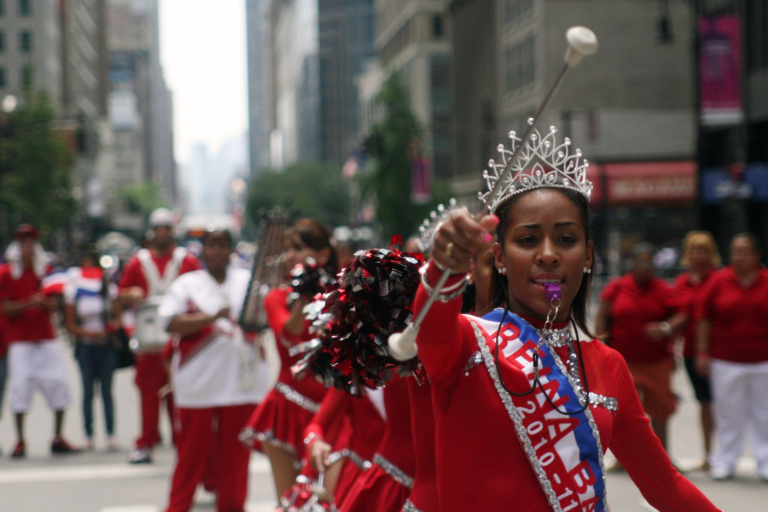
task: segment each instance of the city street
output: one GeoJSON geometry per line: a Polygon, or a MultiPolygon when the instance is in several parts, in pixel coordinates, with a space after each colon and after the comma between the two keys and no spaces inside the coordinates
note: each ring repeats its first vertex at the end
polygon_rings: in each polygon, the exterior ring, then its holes
{"type": "MultiPolygon", "coordinates": [[[[169,477],[173,461],[173,451],[167,445],[156,451],[154,465],[132,466],[126,463],[131,444],[138,431],[138,397],[132,382],[133,370],[119,371],[114,385],[118,420],[118,437],[121,448],[119,453],[107,453],[104,448],[103,423],[99,400],[95,404],[97,423],[97,446],[95,451],[71,456],[52,456],[48,453],[53,420],[40,395],[36,395],[28,421],[27,441],[28,458],[22,461],[11,460],[7,455],[13,449],[14,438],[13,427],[6,400],[0,425],[0,445],[4,451],[0,463],[0,509],[4,512],[160,512],[166,503],[169,477]]],[[[736,481],[712,482],[704,472],[691,472],[686,475],[723,510],[745,512],[764,512],[768,484],[760,482],[757,477],[754,459],[745,457],[741,461],[736,481]]],[[[684,469],[696,466],[700,461],[700,437],[697,421],[697,410],[687,381],[682,371],[676,373],[677,389],[683,400],[679,411],[671,423],[671,445],[675,462],[684,469]]],[[[264,512],[273,510],[274,499],[268,461],[255,454],[251,462],[250,490],[247,511],[264,512]]],[[[645,503],[627,475],[610,473],[608,477],[609,500],[612,512],[644,512],[653,509],[645,503]]],[[[68,347],[61,345],[66,350],[73,400],[66,419],[66,435],[76,444],[84,441],[81,425],[79,373],[68,347]]],[[[215,510],[210,496],[199,496],[195,512],[215,510]]],[[[170,437],[167,423],[164,427],[164,440],[170,437]]]]}

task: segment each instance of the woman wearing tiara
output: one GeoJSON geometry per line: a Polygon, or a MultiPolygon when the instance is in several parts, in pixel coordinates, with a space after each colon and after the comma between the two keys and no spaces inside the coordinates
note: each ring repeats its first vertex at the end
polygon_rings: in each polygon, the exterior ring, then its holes
{"type": "Polygon", "coordinates": [[[455,211],[435,234],[432,258],[416,298],[416,312],[421,309],[444,270],[452,273],[419,329],[418,352],[431,381],[437,440],[437,475],[441,511],[494,510],[511,506],[520,511],[607,510],[603,453],[610,447],[649,503],[659,511],[718,511],[697,488],[675,470],[644,414],[625,362],[617,352],[587,336],[586,308],[593,260],[593,246],[588,206],[591,185],[585,178],[587,163],[580,160],[580,153],[569,156],[567,143],[557,146],[553,132],[542,140],[537,136],[524,150],[510,179],[504,175],[501,193],[487,195],[491,214],[477,221],[465,211],[455,211]],[[496,309],[481,318],[461,314],[461,286],[473,257],[495,228],[499,240],[494,244],[496,309]]]}
{"type": "MultiPolygon", "coordinates": [[[[325,394],[325,387],[310,375],[300,379],[293,377],[290,368],[302,357],[289,355],[289,347],[311,339],[303,310],[309,298],[301,297],[288,306],[289,295],[293,290],[286,285],[269,292],[264,302],[270,328],[274,331],[281,362],[281,368],[276,386],[255,411],[241,437],[243,441],[256,447],[260,446],[269,459],[272,467],[277,496],[282,496],[291,486],[299,473],[303,447],[303,431],[319,408],[325,394]]],[[[326,268],[331,275],[337,272],[337,256],[332,244],[331,231],[320,222],[312,219],[299,219],[286,234],[288,246],[284,256],[284,268],[291,269],[312,259],[326,268]]]]}

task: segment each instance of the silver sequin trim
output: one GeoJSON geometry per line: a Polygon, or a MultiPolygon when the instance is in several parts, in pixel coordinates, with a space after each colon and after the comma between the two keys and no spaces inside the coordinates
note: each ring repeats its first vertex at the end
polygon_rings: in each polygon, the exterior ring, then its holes
{"type": "Polygon", "coordinates": [[[423,512],[415,506],[410,500],[411,499],[407,499],[403,507],[401,512],[423,512]]]}
{"type": "Polygon", "coordinates": [[[474,353],[470,357],[468,361],[463,370],[464,373],[468,375],[468,371],[482,364],[483,360],[481,352],[479,350],[474,353]]]}
{"type": "Polygon", "coordinates": [[[238,436],[238,440],[250,448],[253,448],[255,444],[256,434],[254,430],[250,427],[247,427],[242,430],[238,436]]]}
{"type": "Polygon", "coordinates": [[[546,474],[543,469],[525,428],[522,422],[522,418],[512,400],[511,396],[503,387],[491,354],[481,330],[476,324],[472,321],[478,344],[483,356],[484,362],[496,389],[502,400],[503,404],[514,424],[517,436],[547,497],[550,504],[555,512],[563,512],[556,495],[546,474]]]}
{"type": "Polygon", "coordinates": [[[565,346],[572,341],[572,336],[570,327],[565,327],[567,328],[557,330],[553,329],[542,329],[537,331],[542,340],[544,340],[547,345],[551,347],[561,347],[565,346]]]}
{"type": "Polygon", "coordinates": [[[589,397],[590,404],[595,405],[600,405],[604,407],[612,412],[616,412],[618,409],[618,402],[617,398],[613,397],[607,397],[590,392],[589,397]]]}
{"type": "MultiPolygon", "coordinates": [[[[582,388],[578,368],[577,359],[573,343],[569,343],[569,357],[571,364],[571,372],[567,371],[565,365],[554,350],[550,351],[554,359],[561,372],[566,376],[573,387],[582,406],[586,399],[586,391],[582,388]]],[[[599,432],[591,411],[588,407],[584,412],[588,419],[597,446],[599,462],[602,474],[603,486],[603,494],[602,498],[605,511],[609,512],[607,496],[607,485],[603,451],[599,432]]],[[[590,396],[590,404],[592,397],[590,396]]]]}
{"type": "Polygon", "coordinates": [[[251,427],[247,427],[239,434],[238,439],[250,448],[254,447],[256,441],[276,447],[289,453],[293,458],[292,465],[298,470],[302,470],[304,463],[296,458],[297,455],[296,450],[293,446],[279,439],[275,438],[273,431],[255,432],[251,427]]]}
{"type": "Polygon", "coordinates": [[[271,445],[281,449],[295,456],[297,452],[296,451],[295,447],[286,442],[276,438],[273,431],[268,431],[264,432],[259,432],[255,433],[255,437],[259,442],[271,445]]]}
{"type": "Polygon", "coordinates": [[[328,464],[330,465],[344,458],[348,458],[356,465],[361,469],[364,470],[370,469],[372,467],[372,463],[366,460],[356,453],[346,448],[332,453],[328,457],[328,464]]]}
{"type": "Polygon", "coordinates": [[[317,413],[320,407],[320,405],[301,394],[286,384],[281,382],[278,382],[275,387],[286,399],[306,410],[313,413],[317,413]]]}
{"type": "Polygon", "coordinates": [[[373,463],[379,466],[395,481],[409,489],[413,488],[414,479],[378,453],[376,453],[373,458],[373,463]]]}

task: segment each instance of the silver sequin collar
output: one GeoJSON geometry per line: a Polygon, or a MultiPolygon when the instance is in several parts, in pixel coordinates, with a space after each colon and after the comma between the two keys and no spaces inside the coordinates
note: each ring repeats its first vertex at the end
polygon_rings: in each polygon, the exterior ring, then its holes
{"type": "Polygon", "coordinates": [[[542,340],[550,347],[561,347],[566,346],[574,340],[571,331],[570,326],[561,329],[537,329],[537,331],[542,340]]]}

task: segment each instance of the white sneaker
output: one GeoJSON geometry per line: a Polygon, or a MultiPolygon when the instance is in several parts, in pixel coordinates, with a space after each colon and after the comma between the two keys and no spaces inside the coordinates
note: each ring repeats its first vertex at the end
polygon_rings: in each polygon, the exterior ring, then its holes
{"type": "Polygon", "coordinates": [[[134,448],[129,457],[129,464],[147,464],[152,462],[151,451],[146,448],[134,448]]]}
{"type": "Polygon", "coordinates": [[[84,449],[88,451],[93,451],[94,449],[94,442],[92,437],[88,437],[85,442],[84,449]]]}
{"type": "Polygon", "coordinates": [[[710,477],[714,480],[720,481],[732,479],[734,477],[734,473],[733,469],[728,467],[722,466],[712,466],[710,470],[710,477]]]}
{"type": "Polygon", "coordinates": [[[108,436],[107,441],[107,451],[110,452],[115,452],[119,451],[119,447],[116,440],[114,436],[108,436]]]}

